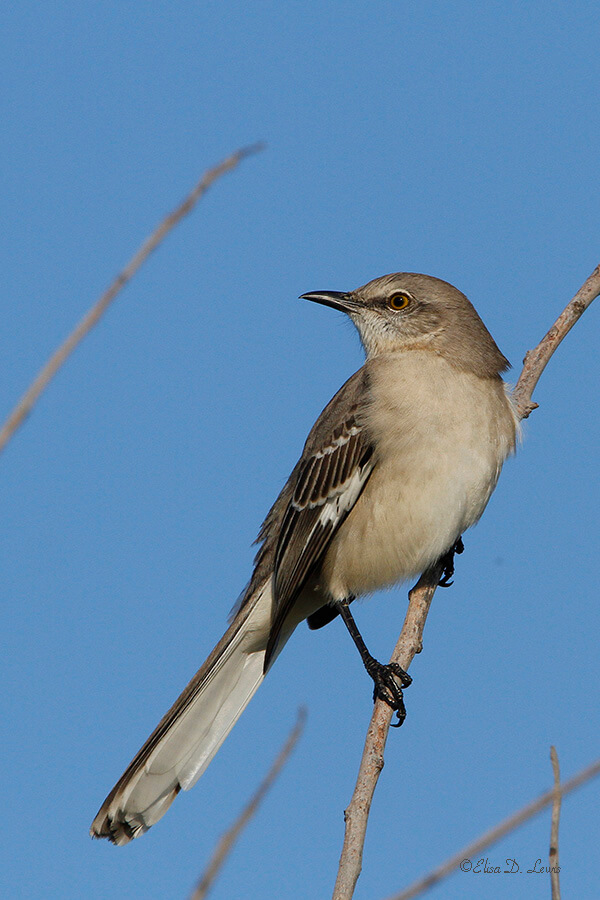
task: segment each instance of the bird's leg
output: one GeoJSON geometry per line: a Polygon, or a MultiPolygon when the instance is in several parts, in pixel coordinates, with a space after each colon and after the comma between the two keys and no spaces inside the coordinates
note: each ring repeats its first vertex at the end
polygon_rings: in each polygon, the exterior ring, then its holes
{"type": "Polygon", "coordinates": [[[461,555],[464,550],[464,545],[461,537],[460,536],[454,545],[440,560],[444,568],[440,579],[438,585],[442,587],[450,587],[454,582],[451,580],[455,570],[454,563],[454,558],[455,554],[461,555]]]}
{"type": "Polygon", "coordinates": [[[349,604],[355,598],[351,597],[335,603],[335,607],[338,611],[361,656],[364,665],[374,684],[374,700],[379,698],[385,701],[397,714],[398,722],[394,723],[396,728],[401,726],[406,718],[406,712],[402,689],[408,687],[412,681],[411,676],[396,663],[383,664],[377,661],[369,652],[349,608],[349,604]]]}

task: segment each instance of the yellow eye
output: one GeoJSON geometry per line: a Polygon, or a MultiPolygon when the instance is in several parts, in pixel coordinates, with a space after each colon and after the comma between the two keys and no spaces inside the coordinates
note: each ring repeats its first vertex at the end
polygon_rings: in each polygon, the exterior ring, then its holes
{"type": "Polygon", "coordinates": [[[392,310],[398,311],[406,308],[410,301],[410,297],[404,293],[398,292],[391,295],[388,300],[388,305],[392,310]]]}

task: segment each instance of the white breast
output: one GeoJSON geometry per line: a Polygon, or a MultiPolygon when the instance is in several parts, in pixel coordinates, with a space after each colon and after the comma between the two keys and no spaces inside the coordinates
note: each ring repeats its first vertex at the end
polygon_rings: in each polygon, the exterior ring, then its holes
{"type": "Polygon", "coordinates": [[[418,575],[454,545],[459,536],[479,519],[496,484],[504,460],[514,447],[516,421],[502,383],[452,369],[443,357],[427,351],[410,351],[371,360],[370,369],[373,401],[368,412],[367,424],[375,439],[377,463],[363,493],[333,541],[322,567],[321,587],[337,599],[350,595],[358,596],[418,575]]]}

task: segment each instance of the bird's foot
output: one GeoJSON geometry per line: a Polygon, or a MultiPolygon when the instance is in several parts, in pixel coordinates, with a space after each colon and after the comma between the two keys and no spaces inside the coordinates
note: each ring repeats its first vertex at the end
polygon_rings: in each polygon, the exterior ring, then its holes
{"type": "Polygon", "coordinates": [[[397,715],[398,720],[392,727],[401,727],[406,717],[406,710],[403,697],[403,688],[407,688],[412,682],[411,676],[396,663],[383,664],[371,657],[365,664],[368,673],[374,682],[374,701],[379,698],[388,704],[397,715]]]}
{"type": "Polygon", "coordinates": [[[461,537],[459,538],[451,549],[442,557],[441,561],[443,565],[443,570],[442,575],[438,583],[439,587],[450,587],[454,582],[451,580],[455,570],[454,563],[454,558],[455,554],[461,555],[464,550],[464,545],[461,537]]]}

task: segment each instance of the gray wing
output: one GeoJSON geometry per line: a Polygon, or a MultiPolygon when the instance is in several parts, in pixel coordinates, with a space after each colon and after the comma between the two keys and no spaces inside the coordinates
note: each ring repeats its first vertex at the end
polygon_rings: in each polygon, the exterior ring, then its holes
{"type": "Polygon", "coordinates": [[[266,667],[276,644],[282,625],[310,575],[321,561],[334,535],[357,501],[375,465],[372,441],[360,417],[367,389],[366,374],[364,368],[350,379],[320,416],[308,439],[304,453],[281,497],[285,497],[285,504],[271,522],[269,530],[278,529],[272,565],[274,576],[274,614],[265,662],[266,667]]]}

